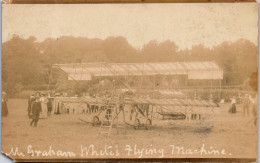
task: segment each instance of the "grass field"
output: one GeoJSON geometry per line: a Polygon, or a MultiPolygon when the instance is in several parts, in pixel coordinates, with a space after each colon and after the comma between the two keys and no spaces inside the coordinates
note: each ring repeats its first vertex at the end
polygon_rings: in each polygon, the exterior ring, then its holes
{"type": "Polygon", "coordinates": [[[163,120],[159,117],[153,120],[153,127],[149,130],[140,129],[136,130],[129,126],[125,126],[120,119],[118,129],[114,128],[111,136],[107,138],[98,134],[99,127],[84,123],[78,118],[89,119],[88,115],[78,114],[72,114],[52,115],[46,119],[40,119],[37,129],[29,125],[30,121],[27,115],[27,100],[21,99],[9,99],[8,103],[9,115],[2,118],[2,152],[9,154],[10,158],[21,159],[31,158],[35,159],[48,158],[69,158],[71,155],[65,155],[66,152],[73,152],[72,158],[100,158],[104,157],[119,158],[141,158],[152,157],[157,158],[161,157],[168,158],[208,157],[212,158],[216,157],[227,158],[256,158],[257,140],[257,127],[253,126],[252,115],[244,119],[241,105],[237,106],[237,114],[232,115],[227,113],[230,104],[225,104],[221,105],[219,113],[215,116],[214,125],[211,129],[204,129],[195,122],[188,123],[182,120],[163,120]],[[16,149],[16,146],[19,154],[10,153],[11,149],[16,149]],[[87,155],[85,147],[89,147],[89,152],[87,155]],[[49,151],[51,147],[52,151],[50,155],[49,151]],[[202,149],[206,149],[203,153],[202,149]]]}

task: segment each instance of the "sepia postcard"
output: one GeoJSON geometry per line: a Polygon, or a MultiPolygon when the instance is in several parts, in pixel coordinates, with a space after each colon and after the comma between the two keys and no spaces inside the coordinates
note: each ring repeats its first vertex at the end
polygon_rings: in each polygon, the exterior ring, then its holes
{"type": "Polygon", "coordinates": [[[1,152],[14,161],[62,162],[83,161],[151,160],[164,161],[210,161],[257,162],[257,98],[258,46],[258,3],[140,3],[138,4],[2,4],[2,109],[1,113],[2,139],[1,152]]]}

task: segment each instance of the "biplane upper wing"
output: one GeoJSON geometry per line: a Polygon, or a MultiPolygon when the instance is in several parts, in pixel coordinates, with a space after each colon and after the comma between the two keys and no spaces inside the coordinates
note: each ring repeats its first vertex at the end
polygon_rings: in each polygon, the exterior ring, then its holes
{"type": "Polygon", "coordinates": [[[131,104],[149,104],[153,105],[168,106],[193,106],[210,107],[218,107],[220,106],[216,103],[212,101],[200,100],[192,100],[174,99],[127,99],[126,103],[131,104]]]}

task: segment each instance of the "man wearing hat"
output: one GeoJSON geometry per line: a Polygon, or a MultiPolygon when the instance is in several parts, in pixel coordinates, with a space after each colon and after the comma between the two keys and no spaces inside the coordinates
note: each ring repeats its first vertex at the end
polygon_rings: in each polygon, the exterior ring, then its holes
{"type": "Polygon", "coordinates": [[[30,124],[31,126],[34,125],[32,126],[37,127],[37,124],[39,119],[40,113],[42,109],[41,110],[41,105],[40,96],[36,95],[36,100],[32,103],[31,114],[32,119],[33,119],[30,124]]]}
{"type": "Polygon", "coordinates": [[[28,115],[30,119],[31,117],[30,118],[31,115],[31,110],[33,101],[35,101],[35,95],[33,94],[31,94],[28,100],[28,115]]]}
{"type": "Polygon", "coordinates": [[[50,116],[52,111],[52,100],[53,100],[51,96],[51,94],[52,93],[48,92],[47,101],[48,99],[47,106],[48,112],[48,116],[50,116]]]}

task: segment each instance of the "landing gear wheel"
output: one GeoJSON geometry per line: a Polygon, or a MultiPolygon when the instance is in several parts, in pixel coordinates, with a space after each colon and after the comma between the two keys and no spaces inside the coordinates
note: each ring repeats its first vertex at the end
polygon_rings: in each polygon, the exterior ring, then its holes
{"type": "Polygon", "coordinates": [[[146,130],[150,129],[152,124],[150,119],[147,119],[145,127],[146,130]]]}
{"type": "Polygon", "coordinates": [[[92,120],[92,125],[94,126],[98,124],[99,122],[99,117],[98,116],[94,116],[92,120]]]}
{"type": "Polygon", "coordinates": [[[134,129],[138,129],[140,125],[140,120],[138,119],[136,119],[134,125],[134,129]]]}

